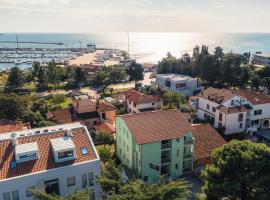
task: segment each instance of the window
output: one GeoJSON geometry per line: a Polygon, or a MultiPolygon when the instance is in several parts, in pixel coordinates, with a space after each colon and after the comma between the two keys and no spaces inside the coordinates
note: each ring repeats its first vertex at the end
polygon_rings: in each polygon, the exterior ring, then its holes
{"type": "Polygon", "coordinates": [[[93,121],[93,125],[97,125],[97,121],[93,121]]]}
{"type": "Polygon", "coordinates": [[[154,106],[154,102],[152,102],[153,107],[154,106]]]}
{"type": "Polygon", "coordinates": [[[259,120],[252,120],[251,124],[254,125],[258,125],[259,124],[259,120]]]}
{"type": "Polygon", "coordinates": [[[67,180],[67,186],[71,186],[75,185],[75,176],[71,177],[68,177],[67,180]]]}
{"type": "Polygon", "coordinates": [[[127,152],[129,152],[129,148],[127,144],[127,152]]]}
{"type": "Polygon", "coordinates": [[[178,158],[179,154],[179,149],[177,149],[176,155],[178,158]]]}
{"type": "Polygon", "coordinates": [[[19,192],[17,189],[16,191],[12,191],[12,199],[15,200],[19,200],[19,192]]]}
{"type": "Polygon", "coordinates": [[[208,116],[205,112],[204,115],[204,119],[208,119],[208,116]]]}
{"type": "Polygon", "coordinates": [[[178,142],[181,140],[178,138],[175,140],[178,142]]]}
{"type": "Polygon", "coordinates": [[[231,105],[234,105],[234,100],[231,100],[231,105]]]}
{"type": "Polygon", "coordinates": [[[136,103],[133,103],[133,106],[136,107],[136,103]]]}
{"type": "Polygon", "coordinates": [[[88,176],[89,186],[93,186],[94,184],[94,174],[95,173],[92,172],[88,173],[88,176]]]}
{"type": "Polygon", "coordinates": [[[11,200],[10,195],[10,193],[8,192],[4,193],[3,194],[3,199],[6,200],[11,200]]]}
{"type": "Polygon", "coordinates": [[[219,121],[222,121],[223,115],[222,113],[219,113],[219,121]]]}
{"type": "Polygon", "coordinates": [[[148,180],[148,176],[144,176],[143,179],[146,183],[148,180]]]}
{"type": "Polygon", "coordinates": [[[36,157],[36,153],[31,153],[27,154],[21,155],[20,154],[19,159],[27,159],[32,157],[36,157]]]}
{"type": "Polygon", "coordinates": [[[186,84],[184,83],[177,83],[176,86],[176,88],[182,88],[186,86],[186,84]]]}
{"type": "Polygon", "coordinates": [[[239,125],[240,130],[241,129],[243,124],[241,122],[239,125]]]}
{"type": "Polygon", "coordinates": [[[216,112],[216,108],[214,107],[212,107],[212,112],[216,112]]]}
{"type": "Polygon", "coordinates": [[[254,113],[254,115],[261,115],[262,114],[262,110],[255,110],[254,113]]]}
{"type": "Polygon", "coordinates": [[[73,150],[69,150],[71,151],[67,151],[58,153],[58,159],[61,159],[69,157],[73,157],[73,150]]]}
{"type": "Polygon", "coordinates": [[[238,122],[242,122],[243,120],[243,113],[240,113],[238,116],[238,122]]]}
{"type": "Polygon", "coordinates": [[[167,80],[165,83],[165,86],[170,88],[171,86],[171,82],[167,80]]]}
{"type": "Polygon", "coordinates": [[[178,164],[175,164],[175,169],[178,169],[178,164]]]}
{"type": "Polygon", "coordinates": [[[86,188],[87,186],[87,174],[84,174],[81,176],[82,180],[82,188],[86,188]]]}
{"type": "Polygon", "coordinates": [[[208,111],[210,107],[208,103],[207,106],[208,111]]]}
{"type": "Polygon", "coordinates": [[[32,187],[28,187],[26,190],[26,196],[29,197],[33,196],[33,190],[35,190],[35,186],[30,186],[32,187]]]}

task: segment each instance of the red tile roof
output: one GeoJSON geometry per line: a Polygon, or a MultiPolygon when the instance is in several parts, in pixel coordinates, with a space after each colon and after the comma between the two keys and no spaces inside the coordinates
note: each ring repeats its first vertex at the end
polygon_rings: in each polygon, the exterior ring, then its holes
{"type": "Polygon", "coordinates": [[[198,96],[220,104],[225,102],[238,95],[234,94],[233,93],[233,92],[229,90],[225,89],[219,89],[211,87],[208,88],[200,93],[198,96]]]}
{"type": "Polygon", "coordinates": [[[244,106],[239,106],[231,107],[227,107],[222,105],[218,107],[217,106],[217,110],[218,110],[223,113],[228,114],[239,113],[246,112],[249,110],[244,106]]]}
{"type": "Polygon", "coordinates": [[[115,111],[116,109],[112,104],[107,101],[103,101],[99,106],[98,111],[102,112],[115,111]]]}
{"type": "Polygon", "coordinates": [[[162,99],[158,96],[154,96],[148,95],[148,96],[136,91],[137,90],[130,90],[125,92],[124,93],[124,94],[128,100],[129,100],[138,105],[138,104],[142,104],[156,102],[160,101],[162,99]]]}
{"type": "Polygon", "coordinates": [[[96,111],[96,102],[93,101],[89,99],[84,99],[82,100],[74,100],[72,104],[75,111],[79,114],[83,113],[92,112],[96,111]]]}
{"type": "Polygon", "coordinates": [[[46,113],[46,117],[48,120],[52,120],[57,122],[58,124],[62,124],[71,123],[72,121],[71,114],[69,108],[65,108],[67,109],[58,109],[60,110],[53,111],[46,113]]]}
{"type": "Polygon", "coordinates": [[[186,115],[182,113],[178,110],[168,110],[166,111],[161,111],[147,112],[129,115],[125,115],[121,116],[126,123],[131,133],[135,139],[138,144],[142,144],[155,142],[165,140],[178,138],[182,137],[189,131],[191,131],[191,126],[186,115]]]}
{"type": "Polygon", "coordinates": [[[252,92],[248,90],[233,90],[233,93],[244,98],[245,98],[253,104],[255,105],[264,104],[270,103],[270,98],[269,96],[262,93],[252,92]]]}
{"type": "Polygon", "coordinates": [[[1,120],[0,123],[0,133],[3,133],[17,131],[26,130],[30,128],[30,124],[26,123],[18,122],[20,121],[14,121],[16,122],[5,120],[1,120]]]}
{"type": "Polygon", "coordinates": [[[11,161],[15,159],[15,152],[14,148],[10,139],[0,140],[0,180],[3,179],[19,176],[51,169],[69,165],[77,164],[79,163],[97,159],[94,149],[86,132],[84,128],[79,128],[71,130],[73,133],[72,140],[76,148],[76,160],[59,163],[55,163],[53,154],[50,142],[50,139],[64,137],[65,133],[64,131],[51,133],[47,133],[29,136],[21,137],[17,138],[18,144],[22,144],[36,142],[38,143],[39,153],[40,158],[38,160],[26,161],[27,162],[17,163],[16,169],[11,169],[10,165],[11,161]],[[89,153],[85,155],[82,154],[80,148],[82,147],[86,147],[89,153]]]}
{"type": "Polygon", "coordinates": [[[105,131],[111,134],[115,133],[115,128],[113,124],[108,122],[103,122],[99,124],[100,125],[95,126],[95,130],[98,131],[105,131]]]}
{"type": "Polygon", "coordinates": [[[198,124],[192,126],[192,130],[193,136],[195,140],[194,148],[195,166],[202,166],[206,164],[209,164],[211,160],[211,154],[213,151],[215,149],[222,146],[222,145],[226,143],[226,142],[216,130],[209,124],[198,124]]]}

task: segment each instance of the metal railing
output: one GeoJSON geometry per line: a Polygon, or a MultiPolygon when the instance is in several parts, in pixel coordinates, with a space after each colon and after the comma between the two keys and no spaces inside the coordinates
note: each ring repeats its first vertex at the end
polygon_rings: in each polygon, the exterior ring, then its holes
{"type": "Polygon", "coordinates": [[[163,157],[165,158],[161,158],[161,162],[162,164],[166,163],[170,163],[171,161],[171,159],[167,157],[163,157]]]}
{"type": "Polygon", "coordinates": [[[189,153],[185,153],[184,155],[184,159],[188,159],[193,157],[193,155],[190,151],[189,153]]]}
{"type": "Polygon", "coordinates": [[[171,148],[171,143],[166,143],[161,145],[161,149],[167,149],[171,148]]]}
{"type": "Polygon", "coordinates": [[[184,145],[189,145],[194,143],[194,139],[192,138],[190,139],[184,140],[184,145]]]}

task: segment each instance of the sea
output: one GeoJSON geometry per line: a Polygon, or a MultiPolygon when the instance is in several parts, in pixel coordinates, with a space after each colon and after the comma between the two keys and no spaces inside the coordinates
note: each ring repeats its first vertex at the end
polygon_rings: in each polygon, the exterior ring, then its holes
{"type": "MultiPolygon", "coordinates": [[[[194,33],[164,32],[118,32],[114,33],[94,33],[84,34],[50,33],[6,33],[0,34],[0,48],[17,49],[17,43],[5,43],[1,41],[12,41],[12,42],[19,41],[55,43],[63,43],[62,45],[46,44],[19,44],[18,48],[44,48],[55,49],[60,48],[64,49],[75,48],[86,48],[87,44],[95,44],[99,48],[114,48],[127,51],[129,50],[131,57],[142,63],[158,63],[169,51],[174,57],[179,57],[185,53],[191,53],[193,49],[196,45],[205,45],[209,47],[209,51],[212,52],[216,46],[220,46],[227,52],[243,53],[248,52],[254,53],[258,51],[265,52],[270,52],[270,33],[236,33],[216,34],[194,33]]],[[[8,65],[4,63],[0,63],[0,68],[12,67],[12,64],[8,65]]],[[[25,67],[30,67],[26,65],[25,67]]]]}

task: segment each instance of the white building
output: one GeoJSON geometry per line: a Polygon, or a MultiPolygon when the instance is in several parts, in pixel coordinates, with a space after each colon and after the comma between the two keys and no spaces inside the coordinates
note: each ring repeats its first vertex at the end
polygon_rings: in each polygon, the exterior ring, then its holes
{"type": "Polygon", "coordinates": [[[252,59],[252,63],[255,64],[263,65],[269,67],[270,67],[270,53],[265,53],[259,52],[255,54],[253,54],[252,59]]]}
{"type": "Polygon", "coordinates": [[[249,131],[256,132],[257,130],[266,129],[270,128],[270,97],[264,94],[258,93],[254,93],[247,90],[229,90],[221,89],[209,88],[204,91],[200,93],[197,97],[192,97],[190,101],[192,105],[196,108],[197,114],[198,119],[203,120],[208,120],[217,128],[225,128],[224,133],[228,134],[241,133],[239,132],[249,131]]]}
{"type": "Polygon", "coordinates": [[[68,195],[77,190],[81,190],[88,187],[95,199],[100,197],[100,193],[99,188],[95,181],[95,177],[100,174],[100,159],[89,134],[86,127],[78,123],[61,125],[9,133],[0,134],[0,199],[7,200],[33,200],[32,190],[37,189],[50,193],[54,193],[63,196],[68,195]]]}
{"type": "Polygon", "coordinates": [[[124,92],[122,97],[121,97],[124,102],[125,102],[127,111],[129,113],[138,113],[148,111],[152,111],[158,109],[160,109],[163,104],[163,102],[161,98],[159,96],[155,95],[145,95],[141,93],[134,90],[130,90],[125,92],[124,92]]]}
{"type": "Polygon", "coordinates": [[[180,93],[185,96],[193,96],[199,93],[202,89],[202,88],[199,83],[197,78],[193,78],[189,76],[174,74],[157,74],[156,77],[156,83],[161,89],[165,89],[180,93]]]}

